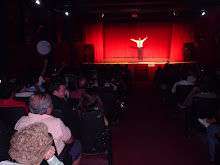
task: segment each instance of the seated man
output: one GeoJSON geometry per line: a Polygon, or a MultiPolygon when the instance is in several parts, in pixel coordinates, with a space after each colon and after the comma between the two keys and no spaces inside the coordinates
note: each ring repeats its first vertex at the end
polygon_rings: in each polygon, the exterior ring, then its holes
{"type": "Polygon", "coordinates": [[[26,114],[28,114],[29,110],[27,105],[23,102],[22,101],[18,101],[14,99],[15,95],[15,89],[13,85],[11,84],[6,84],[2,86],[0,94],[1,95],[0,98],[0,107],[4,107],[8,108],[15,107],[23,107],[25,110],[26,114]]]}
{"type": "Polygon", "coordinates": [[[185,75],[183,75],[182,78],[183,79],[179,81],[174,84],[172,88],[172,93],[176,93],[176,86],[179,85],[195,85],[194,81],[196,80],[190,77],[192,76],[188,76],[188,77],[185,75]]]}
{"type": "Polygon", "coordinates": [[[210,154],[211,158],[211,159],[209,160],[214,161],[215,157],[215,146],[218,142],[215,135],[218,134],[220,134],[220,108],[217,112],[216,116],[214,118],[208,119],[198,119],[200,123],[206,127],[207,129],[207,134],[209,149],[210,154]]]}
{"type": "Polygon", "coordinates": [[[72,132],[75,137],[78,137],[79,133],[79,122],[80,122],[77,114],[75,110],[74,112],[74,107],[66,100],[65,96],[67,93],[65,82],[63,81],[56,80],[56,81],[51,82],[50,86],[50,90],[52,95],[51,96],[53,104],[53,108],[61,110],[63,114],[64,120],[65,125],[69,127],[70,128],[72,132]]]}
{"type": "Polygon", "coordinates": [[[0,165],[14,165],[23,164],[23,165],[27,164],[38,165],[42,162],[43,159],[47,160],[48,164],[51,165],[63,165],[63,162],[59,161],[54,155],[55,153],[55,149],[52,145],[53,140],[51,136],[49,136],[48,131],[48,129],[46,125],[42,123],[35,123],[26,127],[15,133],[10,142],[11,146],[9,150],[9,154],[11,158],[17,162],[17,163],[12,162],[8,161],[4,161],[0,162],[0,165]]]}
{"type": "Polygon", "coordinates": [[[81,157],[81,146],[79,141],[74,139],[68,127],[66,127],[62,121],[58,118],[51,116],[53,106],[51,98],[47,93],[34,93],[30,98],[29,106],[30,108],[30,112],[32,112],[27,115],[29,116],[24,116],[19,119],[15,126],[15,130],[19,130],[29,125],[37,122],[41,122],[45,124],[48,128],[48,131],[53,137],[59,157],[61,153],[66,145],[67,144],[71,144],[74,140],[74,144],[71,149],[71,153],[69,153],[72,157],[73,165],[79,165],[81,157]]]}
{"type": "Polygon", "coordinates": [[[193,97],[206,98],[216,98],[216,93],[211,92],[205,84],[201,83],[196,83],[196,85],[192,90],[187,96],[182,106],[183,108],[188,107],[190,107],[192,105],[193,97]]]}
{"type": "Polygon", "coordinates": [[[31,95],[35,93],[33,92],[26,92],[26,86],[23,81],[16,81],[16,92],[15,97],[20,98],[27,98],[31,96],[31,95]]]}

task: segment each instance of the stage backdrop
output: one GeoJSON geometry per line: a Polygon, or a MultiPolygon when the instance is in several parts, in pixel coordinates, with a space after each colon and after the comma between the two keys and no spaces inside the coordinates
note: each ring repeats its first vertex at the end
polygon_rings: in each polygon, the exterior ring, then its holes
{"type": "Polygon", "coordinates": [[[137,47],[136,43],[130,40],[132,38],[137,40],[139,36],[142,39],[147,36],[148,38],[144,43],[143,52],[144,58],[167,58],[171,61],[183,61],[183,51],[182,51],[184,43],[189,42],[194,42],[194,28],[193,23],[182,23],[160,22],[149,23],[143,22],[132,22],[128,23],[104,23],[88,24],[84,25],[84,44],[94,44],[95,51],[95,62],[100,62],[104,59],[113,58],[138,58],[137,47]]]}

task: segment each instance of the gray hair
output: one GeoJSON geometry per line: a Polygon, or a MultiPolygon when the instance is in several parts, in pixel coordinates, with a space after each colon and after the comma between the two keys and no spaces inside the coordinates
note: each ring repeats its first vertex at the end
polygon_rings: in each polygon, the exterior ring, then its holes
{"type": "Polygon", "coordinates": [[[47,110],[52,104],[52,100],[49,94],[42,92],[38,92],[34,94],[30,97],[29,102],[29,107],[31,112],[35,114],[41,114],[41,115],[45,114],[47,110]]]}

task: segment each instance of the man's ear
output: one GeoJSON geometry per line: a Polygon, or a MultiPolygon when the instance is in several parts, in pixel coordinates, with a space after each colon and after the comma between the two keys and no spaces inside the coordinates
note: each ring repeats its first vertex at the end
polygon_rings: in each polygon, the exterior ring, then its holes
{"type": "Polygon", "coordinates": [[[49,111],[49,107],[46,111],[46,114],[49,115],[50,109],[49,111]]]}
{"type": "Polygon", "coordinates": [[[47,111],[46,109],[46,114],[49,115],[51,115],[52,111],[51,107],[48,107],[47,111]]]}

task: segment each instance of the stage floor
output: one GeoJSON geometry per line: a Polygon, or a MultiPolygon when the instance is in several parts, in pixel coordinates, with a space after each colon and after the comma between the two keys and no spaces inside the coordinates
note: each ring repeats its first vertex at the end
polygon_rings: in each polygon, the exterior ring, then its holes
{"type": "MultiPolygon", "coordinates": [[[[164,64],[168,63],[170,64],[187,63],[194,63],[197,61],[174,61],[170,62],[169,59],[170,58],[145,58],[142,60],[138,60],[138,58],[106,58],[101,62],[94,62],[94,64],[164,64]]],[[[84,62],[84,64],[88,64],[88,62],[84,62]]]]}

